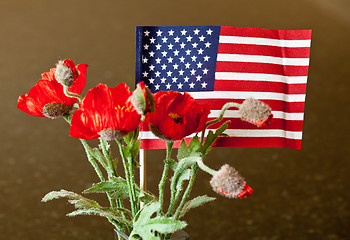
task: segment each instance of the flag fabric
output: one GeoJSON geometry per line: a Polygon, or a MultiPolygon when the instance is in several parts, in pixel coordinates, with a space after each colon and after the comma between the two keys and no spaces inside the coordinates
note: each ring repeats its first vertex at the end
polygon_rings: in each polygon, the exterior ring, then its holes
{"type": "MultiPolygon", "coordinates": [[[[135,82],[144,81],[152,92],[173,90],[174,91],[187,92],[201,103],[210,105],[211,111],[209,117],[213,119],[219,116],[220,110],[225,103],[234,101],[240,103],[251,96],[266,103],[272,108],[273,118],[269,125],[259,128],[240,119],[237,113],[237,109],[229,109],[226,113],[222,122],[210,127],[216,129],[223,121],[231,120],[225,133],[229,136],[219,137],[213,146],[220,147],[284,147],[300,149],[301,145],[307,80],[311,39],[311,30],[279,30],[217,26],[145,26],[137,27],[136,38],[136,69],[135,82]]],[[[155,137],[145,125],[141,132],[141,149],[154,149],[165,148],[165,142],[155,137]]],[[[175,143],[176,148],[180,143],[175,143]]]]}

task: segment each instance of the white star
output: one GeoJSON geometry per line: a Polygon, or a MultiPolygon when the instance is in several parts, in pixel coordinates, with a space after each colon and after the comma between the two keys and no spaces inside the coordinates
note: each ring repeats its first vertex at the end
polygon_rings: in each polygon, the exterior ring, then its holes
{"type": "Polygon", "coordinates": [[[173,67],[175,71],[176,68],[177,70],[179,65],[178,64],[174,64],[173,67]]]}
{"type": "Polygon", "coordinates": [[[174,38],[175,43],[178,43],[180,39],[178,36],[174,38]]]}
{"type": "Polygon", "coordinates": [[[150,67],[149,65],[150,71],[154,71],[155,66],[154,65],[150,65],[150,67]]]}
{"type": "Polygon", "coordinates": [[[194,88],[195,84],[195,82],[194,84],[193,82],[189,84],[190,88],[194,88]]]}
{"type": "Polygon", "coordinates": [[[157,36],[161,36],[162,32],[160,29],[156,32],[157,36]]]}
{"type": "Polygon", "coordinates": [[[182,35],[186,35],[187,32],[184,28],[181,32],[182,35]]]}
{"type": "Polygon", "coordinates": [[[161,66],[162,70],[166,70],[167,66],[168,65],[164,64],[161,66]]]}
{"type": "Polygon", "coordinates": [[[182,55],[179,59],[181,63],[182,62],[183,63],[185,59],[182,55]]]}
{"type": "Polygon", "coordinates": [[[155,52],[151,51],[152,52],[149,52],[150,57],[154,57],[155,52]]]}
{"type": "Polygon", "coordinates": [[[181,83],[179,83],[178,85],[177,83],[178,89],[182,89],[183,84],[181,83]]]}
{"type": "Polygon", "coordinates": [[[188,82],[189,81],[189,77],[186,76],[184,79],[184,82],[188,82]]]}
{"type": "Polygon", "coordinates": [[[168,70],[167,75],[169,78],[172,74],[172,72],[170,71],[169,72],[168,70]]]}
{"type": "Polygon", "coordinates": [[[194,43],[192,44],[193,48],[197,48],[198,44],[199,43],[194,43]]]}
{"type": "Polygon", "coordinates": [[[147,77],[148,76],[148,72],[144,71],[146,72],[143,72],[143,77],[147,77]]]}
{"type": "Polygon", "coordinates": [[[203,35],[200,37],[199,38],[200,41],[204,41],[205,37],[203,35]]]}
{"type": "Polygon", "coordinates": [[[206,88],[207,84],[208,83],[204,82],[200,85],[202,85],[202,88],[206,88]]]}
{"type": "Polygon", "coordinates": [[[151,83],[149,84],[153,84],[155,79],[151,78],[147,80],[151,83]]]}
{"type": "Polygon", "coordinates": [[[178,78],[177,77],[173,77],[172,80],[173,83],[176,83],[178,78]]]}
{"type": "Polygon", "coordinates": [[[162,79],[161,77],[161,83],[165,83],[166,79],[164,76],[162,79]]]}
{"type": "Polygon", "coordinates": [[[208,42],[206,44],[205,42],[205,47],[208,48],[209,48],[211,44],[212,43],[208,42]]]}
{"type": "Polygon", "coordinates": [[[155,86],[155,90],[159,90],[160,89],[160,85],[158,84],[156,85],[155,86]]]}
{"type": "Polygon", "coordinates": [[[145,36],[149,36],[150,32],[147,30],[144,32],[145,36]]]}
{"type": "Polygon", "coordinates": [[[191,58],[193,62],[194,61],[195,62],[197,58],[196,56],[192,56],[191,58]]]}
{"type": "Polygon", "coordinates": [[[197,64],[197,68],[201,68],[203,64],[200,62],[198,63],[197,64]]]}
{"type": "Polygon", "coordinates": [[[143,46],[145,50],[148,50],[149,46],[149,45],[146,44],[143,46]]]}
{"type": "Polygon", "coordinates": [[[203,49],[198,49],[200,50],[197,50],[199,55],[203,54],[204,49],[203,51],[203,49]]]}
{"type": "Polygon", "coordinates": [[[186,41],[190,42],[191,41],[193,37],[191,36],[189,36],[185,38],[188,40],[186,41]]]}
{"type": "Polygon", "coordinates": [[[190,63],[186,63],[185,65],[186,69],[189,69],[190,65],[190,63]]]}
{"type": "Polygon", "coordinates": [[[167,89],[170,89],[171,85],[168,83],[166,86],[167,89]]]}
{"type": "Polygon", "coordinates": [[[147,63],[148,61],[148,59],[144,57],[142,60],[143,63],[147,63]]]}
{"type": "Polygon", "coordinates": [[[178,56],[179,52],[177,49],[174,51],[174,56],[178,56]]]}
{"type": "Polygon", "coordinates": [[[161,56],[166,57],[167,53],[168,52],[164,51],[160,53],[163,55],[161,56]]]}
{"type": "Polygon", "coordinates": [[[202,77],[203,76],[198,75],[196,78],[196,81],[200,81],[202,77]]]}
{"type": "Polygon", "coordinates": [[[211,35],[213,31],[210,29],[205,31],[208,33],[206,34],[211,35]]]}
{"type": "Polygon", "coordinates": [[[186,50],[186,55],[190,55],[191,51],[192,50],[186,50]]]}
{"type": "Polygon", "coordinates": [[[186,44],[182,42],[180,45],[181,49],[184,49],[186,45],[186,44]]]}
{"type": "Polygon", "coordinates": [[[150,43],[153,44],[154,44],[156,39],[152,37],[150,40],[150,43]]]}
{"type": "Polygon", "coordinates": [[[179,72],[179,74],[181,77],[184,73],[185,72],[181,69],[179,72]]]}
{"type": "Polygon", "coordinates": [[[160,77],[160,73],[161,74],[158,70],[156,73],[155,71],[155,76],[158,77],[160,77]]]}
{"type": "Polygon", "coordinates": [[[195,35],[198,35],[200,31],[199,29],[195,29],[194,32],[195,35]]]}
{"type": "Polygon", "coordinates": [[[174,45],[170,44],[168,46],[169,51],[170,49],[171,51],[174,45]]]}
{"type": "Polygon", "coordinates": [[[209,56],[205,56],[204,59],[204,61],[209,61],[210,56],[209,58],[209,56]]]}
{"type": "Polygon", "coordinates": [[[168,63],[172,63],[173,59],[174,58],[171,57],[167,58],[168,62],[168,63]]]}
{"type": "Polygon", "coordinates": [[[207,74],[209,70],[206,68],[204,69],[203,70],[203,74],[207,74]]]}
{"type": "Polygon", "coordinates": [[[158,44],[156,46],[156,50],[160,50],[160,49],[162,45],[158,44]]]}
{"type": "Polygon", "coordinates": [[[196,71],[197,70],[193,69],[189,72],[191,72],[191,75],[195,75],[196,71]]]}
{"type": "Polygon", "coordinates": [[[158,59],[154,59],[156,60],[156,64],[160,64],[161,60],[160,58],[156,58],[158,59]]]}
{"type": "Polygon", "coordinates": [[[175,31],[172,30],[168,31],[169,36],[173,36],[174,32],[175,31]]]}
{"type": "Polygon", "coordinates": [[[163,37],[162,39],[163,43],[166,43],[168,39],[167,37],[163,37]]]}

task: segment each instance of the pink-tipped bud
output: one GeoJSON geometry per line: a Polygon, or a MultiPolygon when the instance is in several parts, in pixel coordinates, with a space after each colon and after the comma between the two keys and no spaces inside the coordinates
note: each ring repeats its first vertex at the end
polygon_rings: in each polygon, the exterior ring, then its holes
{"type": "Polygon", "coordinates": [[[242,176],[232,167],[227,164],[226,164],[221,167],[221,168],[212,178],[210,182],[211,185],[214,191],[219,194],[226,197],[231,198],[237,198],[246,197],[250,195],[251,195],[253,190],[249,187],[242,176]]]}
{"type": "Polygon", "coordinates": [[[71,87],[78,76],[78,72],[77,72],[74,64],[72,60],[68,59],[65,59],[58,62],[56,66],[55,77],[58,82],[65,86],[70,87],[71,87]]]}
{"type": "Polygon", "coordinates": [[[131,97],[131,101],[138,113],[144,116],[149,112],[154,112],[155,108],[154,99],[153,95],[149,88],[145,86],[144,82],[142,80],[137,86],[131,97]]]}
{"type": "Polygon", "coordinates": [[[247,98],[242,104],[238,112],[243,120],[247,121],[257,126],[263,126],[269,123],[273,116],[271,113],[271,109],[268,105],[261,101],[257,100],[253,98],[247,98]]]}
{"type": "Polygon", "coordinates": [[[126,133],[116,130],[112,129],[104,129],[98,133],[102,139],[108,141],[112,141],[118,139],[122,139],[126,134],[126,133]]]}
{"type": "Polygon", "coordinates": [[[45,116],[51,119],[56,119],[70,113],[70,112],[72,109],[72,107],[64,104],[58,103],[49,103],[44,106],[43,111],[44,116],[45,116]]]}

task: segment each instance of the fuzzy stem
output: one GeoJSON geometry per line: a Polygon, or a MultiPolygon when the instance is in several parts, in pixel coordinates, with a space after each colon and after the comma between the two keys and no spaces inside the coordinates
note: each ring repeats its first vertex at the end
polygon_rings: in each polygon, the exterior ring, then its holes
{"type": "Polygon", "coordinates": [[[201,159],[197,161],[199,168],[200,168],[204,171],[208,173],[213,176],[218,172],[210,168],[203,163],[202,159],[201,159]]]}
{"type": "Polygon", "coordinates": [[[116,141],[119,147],[119,149],[123,164],[124,167],[125,177],[127,181],[129,193],[131,207],[132,213],[133,218],[135,216],[137,212],[135,204],[135,201],[132,188],[134,187],[131,184],[129,171],[128,164],[126,161],[126,158],[122,147],[122,143],[121,140],[117,139],[116,141]]]}
{"type": "Polygon", "coordinates": [[[73,97],[78,99],[80,103],[80,101],[84,98],[78,94],[74,93],[68,91],[68,86],[63,85],[64,94],[68,97],[73,97]]]}
{"type": "Polygon", "coordinates": [[[192,189],[193,184],[195,179],[196,174],[198,170],[198,164],[195,164],[192,168],[192,174],[185,192],[180,203],[180,204],[177,209],[175,213],[174,218],[175,220],[179,219],[180,214],[186,202],[189,197],[189,195],[192,189]]]}
{"type": "Polygon", "coordinates": [[[168,172],[169,168],[169,161],[171,154],[172,147],[174,143],[174,142],[167,141],[166,158],[164,167],[161,180],[160,181],[158,187],[159,185],[159,202],[161,207],[160,208],[159,214],[162,214],[163,203],[164,187],[168,172]]]}

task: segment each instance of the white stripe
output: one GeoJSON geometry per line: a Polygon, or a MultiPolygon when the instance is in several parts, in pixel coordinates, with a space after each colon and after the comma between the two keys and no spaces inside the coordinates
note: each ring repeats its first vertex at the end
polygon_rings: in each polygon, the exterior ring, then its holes
{"type": "Polygon", "coordinates": [[[215,75],[215,79],[220,80],[233,80],[254,81],[259,81],[276,82],[280,82],[290,84],[302,84],[307,83],[307,76],[287,76],[272,74],[249,73],[224,72],[216,72],[215,75]]]}
{"type": "MultiPolygon", "coordinates": [[[[275,119],[294,120],[299,120],[303,121],[304,117],[304,113],[288,113],[280,111],[272,111],[273,117],[275,119]]],[[[226,110],[224,116],[224,118],[240,118],[240,115],[239,115],[237,110],[226,110]]],[[[221,110],[211,110],[211,111],[208,117],[211,118],[216,118],[220,116],[221,110]]]]}
{"type": "MultiPolygon", "coordinates": [[[[280,137],[284,138],[301,140],[302,138],[302,132],[300,131],[288,131],[277,129],[261,129],[257,130],[247,129],[226,129],[224,133],[225,133],[231,137],[280,137]]],[[[155,136],[152,132],[148,131],[141,131],[140,134],[140,138],[143,139],[159,139],[159,138],[155,136]]],[[[193,137],[197,134],[192,134],[187,137],[193,137]]],[[[206,130],[206,135],[205,133],[206,136],[209,130],[206,130]]]]}
{"type": "Polygon", "coordinates": [[[217,61],[232,62],[240,62],[261,63],[265,63],[282,65],[287,66],[308,66],[309,64],[309,58],[284,58],[268,56],[253,55],[235,54],[225,54],[219,53],[217,56],[217,61]]]}
{"type": "Polygon", "coordinates": [[[256,99],[265,100],[278,100],[288,102],[305,102],[305,94],[288,94],[269,92],[249,92],[229,91],[210,91],[206,92],[188,92],[193,98],[198,99],[233,99],[231,100],[238,99],[246,99],[250,97],[252,97],[256,99]]]}
{"type": "Polygon", "coordinates": [[[246,37],[228,36],[220,36],[219,39],[219,43],[243,44],[262,45],[274,46],[281,47],[310,47],[311,43],[311,40],[283,40],[267,38],[246,37]]]}

